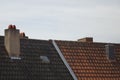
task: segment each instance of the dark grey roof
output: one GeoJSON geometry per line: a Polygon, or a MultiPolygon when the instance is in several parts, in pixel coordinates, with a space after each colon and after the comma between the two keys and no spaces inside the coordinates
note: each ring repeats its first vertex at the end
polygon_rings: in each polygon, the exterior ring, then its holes
{"type": "Polygon", "coordinates": [[[20,58],[22,59],[11,59],[9,58],[6,50],[4,44],[4,37],[2,36],[0,36],[0,80],[73,80],[73,79],[68,70],[59,56],[57,52],[50,41],[44,40],[40,40],[26,39],[22,39],[20,40],[21,48],[21,53],[20,58]],[[44,62],[40,57],[42,56],[46,57],[49,61],[48,63],[44,62]]]}

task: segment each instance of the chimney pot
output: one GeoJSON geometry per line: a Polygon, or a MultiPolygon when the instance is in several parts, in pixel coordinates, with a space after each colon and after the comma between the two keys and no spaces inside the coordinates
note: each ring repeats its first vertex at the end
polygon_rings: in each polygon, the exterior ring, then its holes
{"type": "Polygon", "coordinates": [[[8,27],[8,29],[12,29],[12,25],[11,23],[8,27]]]}
{"type": "Polygon", "coordinates": [[[8,26],[8,29],[16,29],[16,26],[11,24],[8,26]]]}
{"type": "Polygon", "coordinates": [[[20,38],[23,39],[28,39],[28,35],[27,37],[24,32],[21,32],[20,34],[20,38]]]}
{"type": "Polygon", "coordinates": [[[23,32],[21,32],[20,35],[21,37],[25,37],[25,33],[23,32]]]}
{"type": "Polygon", "coordinates": [[[13,27],[11,28],[16,29],[16,26],[14,25],[11,26],[13,27]]]}

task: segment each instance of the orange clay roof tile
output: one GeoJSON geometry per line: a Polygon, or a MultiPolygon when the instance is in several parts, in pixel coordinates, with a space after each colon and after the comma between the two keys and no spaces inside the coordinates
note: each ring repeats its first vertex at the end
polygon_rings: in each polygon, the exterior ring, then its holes
{"type": "Polygon", "coordinates": [[[66,59],[70,66],[74,72],[78,79],[79,80],[119,80],[120,78],[120,46],[119,44],[115,44],[115,53],[116,61],[112,62],[109,60],[108,59],[106,55],[105,48],[106,43],[85,43],[74,41],[57,41],[56,39],[56,42],[58,46],[62,52],[63,55],[66,59]]]}

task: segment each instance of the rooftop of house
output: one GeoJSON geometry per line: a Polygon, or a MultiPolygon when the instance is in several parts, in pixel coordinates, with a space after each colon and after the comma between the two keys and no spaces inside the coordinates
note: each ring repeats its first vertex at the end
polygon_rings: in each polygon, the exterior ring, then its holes
{"type": "Polygon", "coordinates": [[[20,80],[119,80],[120,78],[120,44],[108,43],[94,42],[92,37],[88,37],[80,39],[77,41],[73,41],[53,40],[42,40],[30,39],[24,34],[26,33],[21,33],[19,38],[19,34],[17,35],[18,31],[13,31],[16,30],[16,26],[10,25],[8,29],[5,33],[6,33],[5,36],[0,36],[0,80],[11,80],[15,79],[20,80]],[[19,49],[19,45],[18,43],[20,37],[20,53],[21,54],[13,53],[19,51],[18,49],[17,51],[13,48],[18,47],[19,49]],[[8,35],[8,33],[10,34],[12,35],[8,35]],[[14,36],[18,36],[14,38],[14,36]],[[18,41],[14,41],[14,40],[17,40],[18,41]],[[10,46],[15,46],[13,47],[10,46]]]}
{"type": "Polygon", "coordinates": [[[68,70],[59,56],[57,52],[53,46],[50,41],[44,40],[25,39],[21,39],[20,42],[21,47],[19,48],[21,49],[20,51],[21,53],[19,57],[9,57],[4,45],[4,37],[2,36],[0,36],[0,80],[73,80],[73,79],[68,70]]]}
{"type": "Polygon", "coordinates": [[[108,43],[93,43],[95,42],[90,43],[86,42],[70,41],[59,41],[57,40],[56,42],[60,49],[62,53],[65,58],[76,75],[78,79],[79,80],[115,80],[113,79],[117,80],[120,79],[120,44],[113,44],[114,46],[114,54],[112,55],[107,54],[106,49],[106,45],[108,45],[108,43]],[[115,58],[110,58],[113,57],[115,58]]]}

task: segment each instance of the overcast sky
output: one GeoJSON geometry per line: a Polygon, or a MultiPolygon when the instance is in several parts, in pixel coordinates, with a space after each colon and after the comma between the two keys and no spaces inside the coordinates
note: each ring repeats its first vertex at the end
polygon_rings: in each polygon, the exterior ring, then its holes
{"type": "Polygon", "coordinates": [[[80,38],[87,37],[93,37],[94,39],[94,41],[101,42],[111,42],[120,43],[120,0],[0,0],[0,35],[4,35],[4,29],[6,29],[9,24],[15,24],[17,27],[21,32],[25,32],[28,37],[35,39],[44,39],[49,40],[47,39],[67,40],[76,40],[80,38]]]}

